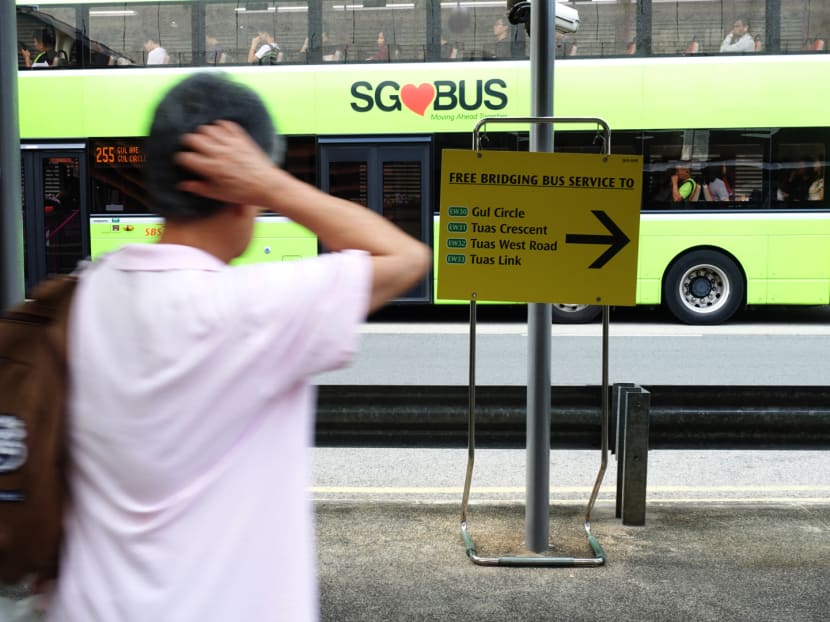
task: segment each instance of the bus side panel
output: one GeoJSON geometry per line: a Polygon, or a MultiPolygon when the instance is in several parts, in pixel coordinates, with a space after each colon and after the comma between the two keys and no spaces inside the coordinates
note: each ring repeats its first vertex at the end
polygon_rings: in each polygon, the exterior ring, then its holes
{"type": "Polygon", "coordinates": [[[827,241],[830,236],[830,214],[819,214],[801,221],[784,221],[779,224],[775,235],[770,235],[768,239],[767,259],[769,268],[768,281],[768,295],[765,302],[769,304],[830,304],[830,246],[827,241]]]}
{"type": "MultiPolygon", "coordinates": [[[[283,217],[273,216],[259,216],[256,222],[251,242],[243,254],[232,262],[237,265],[264,262],[284,261],[316,256],[318,252],[317,238],[307,229],[283,217]]],[[[162,218],[151,216],[136,217],[126,216],[109,218],[92,218],[90,224],[91,258],[95,258],[129,244],[158,242],[164,227],[162,218]]]]}
{"type": "Polygon", "coordinates": [[[232,262],[237,265],[274,261],[286,261],[317,256],[318,247],[317,238],[307,229],[286,219],[282,218],[272,220],[262,216],[256,223],[252,240],[244,254],[232,262]]]}
{"type": "Polygon", "coordinates": [[[810,214],[775,213],[763,215],[712,214],[705,218],[698,214],[694,218],[681,214],[644,215],[641,223],[638,265],[638,304],[657,304],[662,300],[661,287],[663,276],[674,258],[692,249],[703,248],[719,249],[735,258],[747,278],[747,304],[827,304],[830,291],[829,271],[830,251],[826,243],[830,230],[830,215],[822,213],[810,214]]]}

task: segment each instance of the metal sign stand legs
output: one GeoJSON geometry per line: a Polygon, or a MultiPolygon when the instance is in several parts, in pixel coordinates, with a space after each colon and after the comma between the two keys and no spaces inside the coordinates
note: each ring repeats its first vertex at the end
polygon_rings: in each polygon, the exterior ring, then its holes
{"type": "Polygon", "coordinates": [[[509,556],[487,557],[478,555],[476,548],[469,530],[469,524],[467,513],[475,456],[475,385],[476,331],[476,301],[472,300],[470,304],[469,392],[468,417],[468,456],[461,511],[461,533],[466,549],[467,555],[474,564],[488,566],[533,566],[556,567],[595,567],[603,565],[607,559],[598,539],[591,533],[591,516],[608,463],[609,398],[608,393],[608,343],[609,307],[604,306],[602,313],[602,392],[601,463],[589,501],[584,520],[584,529],[594,557],[580,558],[574,557],[509,556]]]}

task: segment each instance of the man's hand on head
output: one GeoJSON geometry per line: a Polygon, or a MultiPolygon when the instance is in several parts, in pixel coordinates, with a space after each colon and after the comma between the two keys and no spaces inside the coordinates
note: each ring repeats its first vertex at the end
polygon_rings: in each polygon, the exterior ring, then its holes
{"type": "Polygon", "coordinates": [[[181,190],[229,203],[258,204],[268,190],[268,179],[277,169],[268,156],[237,123],[221,120],[212,124],[201,126],[181,138],[182,149],[173,156],[175,164],[194,174],[195,178],[182,181],[177,186],[181,190]]]}

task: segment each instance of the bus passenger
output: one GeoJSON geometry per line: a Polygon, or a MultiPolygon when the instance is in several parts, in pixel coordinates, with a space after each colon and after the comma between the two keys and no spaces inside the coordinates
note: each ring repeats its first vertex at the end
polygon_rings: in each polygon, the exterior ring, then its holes
{"type": "Polygon", "coordinates": [[[64,549],[47,620],[98,622],[181,621],[314,622],[318,615],[313,509],[308,495],[314,408],[313,376],[345,366],[353,359],[366,315],[413,287],[432,268],[432,250],[379,215],[359,205],[321,192],[277,167],[270,156],[278,152],[276,131],[262,100],[251,89],[211,71],[190,76],[171,89],[157,107],[147,142],[146,180],[154,209],[166,222],[159,243],[129,245],[103,256],[82,272],[72,305],[68,358],[67,475],[72,501],[64,520],[64,549]],[[330,253],[302,260],[230,266],[251,242],[257,216],[263,208],[280,213],[313,232],[330,253]]]}
{"type": "Polygon", "coordinates": [[[723,167],[715,164],[712,164],[705,169],[705,181],[712,201],[730,201],[730,193],[723,178],[723,167]]]}
{"type": "Polygon", "coordinates": [[[761,35],[757,34],[756,34],[754,38],[754,52],[762,52],[763,50],[763,39],[761,35]]]}
{"type": "Polygon", "coordinates": [[[265,31],[260,31],[252,40],[248,55],[248,62],[253,64],[268,65],[273,65],[284,61],[284,55],[280,47],[275,41],[271,34],[265,31]]]}
{"type": "Polygon", "coordinates": [[[808,200],[813,201],[820,201],[824,199],[824,160],[819,156],[814,156],[812,160],[811,181],[808,190],[808,200]]]}
{"type": "Polygon", "coordinates": [[[390,58],[390,46],[387,42],[383,31],[379,31],[377,38],[377,51],[366,59],[369,61],[388,61],[390,58]]]}
{"type": "Polygon", "coordinates": [[[227,55],[223,47],[215,36],[207,35],[206,38],[206,44],[205,57],[206,63],[210,65],[223,64],[227,62],[227,55]]]}
{"type": "Polygon", "coordinates": [[[440,59],[454,59],[458,58],[458,48],[450,42],[449,37],[446,31],[442,31],[440,41],[440,59]]]}
{"type": "Polygon", "coordinates": [[[697,189],[697,182],[692,178],[689,165],[684,163],[675,167],[675,172],[671,177],[672,201],[679,202],[696,199],[697,189]]]}
{"type": "Polygon", "coordinates": [[[512,58],[512,46],[509,35],[510,29],[506,18],[499,17],[494,21],[493,28],[493,32],[495,40],[492,46],[491,53],[492,58],[499,59],[512,58]]]}
{"type": "MultiPolygon", "coordinates": [[[[323,31],[321,37],[322,42],[321,51],[322,60],[326,62],[339,62],[344,59],[344,55],[342,47],[331,41],[328,36],[327,32],[323,31]]],[[[311,50],[309,46],[309,39],[307,36],[298,52],[301,61],[308,62],[309,57],[311,50]]]]}
{"type": "Polygon", "coordinates": [[[810,159],[805,157],[800,161],[790,163],[782,170],[778,180],[777,199],[788,203],[805,201],[808,200],[809,190],[814,173],[808,163],[810,159]]]}
{"type": "Polygon", "coordinates": [[[145,65],[160,65],[169,63],[169,57],[165,49],[160,44],[156,35],[149,34],[145,39],[144,48],[147,53],[145,61],[145,65]]]}
{"type": "Polygon", "coordinates": [[[322,35],[323,44],[322,55],[323,62],[342,62],[346,60],[348,51],[348,44],[339,33],[334,32],[330,38],[325,31],[322,35]]]}
{"type": "Polygon", "coordinates": [[[720,47],[720,53],[752,52],[756,51],[755,41],[749,30],[750,26],[748,20],[744,18],[739,18],[735,20],[732,30],[727,35],[720,47]]]}
{"type": "Polygon", "coordinates": [[[55,37],[53,32],[48,28],[44,28],[35,32],[33,36],[33,44],[36,51],[33,57],[31,50],[21,44],[20,52],[23,57],[26,68],[45,68],[58,66],[58,57],[54,49],[55,43],[55,37]]]}

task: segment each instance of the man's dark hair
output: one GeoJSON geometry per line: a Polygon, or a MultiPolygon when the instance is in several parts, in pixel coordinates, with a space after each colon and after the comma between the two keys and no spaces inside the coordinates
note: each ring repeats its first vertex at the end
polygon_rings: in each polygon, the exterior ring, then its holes
{"type": "Polygon", "coordinates": [[[42,28],[35,32],[35,36],[46,48],[54,47],[55,43],[55,36],[52,30],[48,28],[42,28]]]}
{"type": "Polygon", "coordinates": [[[279,163],[282,142],[262,101],[255,92],[221,74],[204,72],[190,76],[171,89],[157,106],[146,146],[145,174],[154,211],[165,218],[180,219],[202,218],[214,214],[224,207],[224,203],[178,190],[177,183],[194,176],[172,162],[175,153],[181,150],[180,138],[198,127],[220,120],[228,120],[239,124],[263,150],[279,163]]]}

